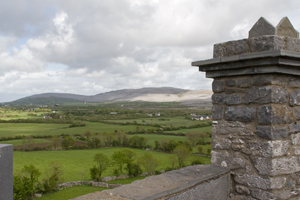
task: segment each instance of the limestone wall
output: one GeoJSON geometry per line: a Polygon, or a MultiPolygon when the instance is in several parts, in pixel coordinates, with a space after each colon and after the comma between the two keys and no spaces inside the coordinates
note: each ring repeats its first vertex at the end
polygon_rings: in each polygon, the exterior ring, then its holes
{"type": "Polygon", "coordinates": [[[110,190],[106,190],[101,192],[90,194],[75,198],[74,200],[102,199],[121,200],[134,200],[138,199],[143,200],[151,200],[155,199],[164,200],[166,199],[171,200],[193,199],[202,200],[214,199],[221,200],[227,200],[230,190],[230,174],[228,169],[210,165],[195,165],[172,171],[156,176],[151,176],[144,179],[136,181],[130,184],[121,186],[110,190]]]}
{"type": "Polygon", "coordinates": [[[216,165],[230,168],[234,177],[233,194],[239,194],[244,197],[249,196],[259,199],[287,199],[293,196],[298,196],[298,190],[300,182],[300,165],[299,161],[300,149],[300,126],[297,122],[300,118],[300,78],[292,75],[286,75],[275,74],[271,75],[264,75],[229,77],[214,79],[213,86],[214,95],[212,96],[213,106],[213,120],[219,120],[213,124],[212,147],[212,163],[216,165]]]}

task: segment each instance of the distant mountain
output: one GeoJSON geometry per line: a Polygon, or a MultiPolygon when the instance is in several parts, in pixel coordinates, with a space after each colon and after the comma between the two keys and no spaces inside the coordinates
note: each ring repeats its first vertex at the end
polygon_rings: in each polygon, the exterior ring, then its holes
{"type": "Polygon", "coordinates": [[[24,105],[33,104],[37,105],[58,104],[64,104],[85,102],[96,103],[112,102],[121,101],[137,101],[160,102],[183,102],[199,100],[206,101],[210,101],[212,92],[207,90],[190,90],[168,87],[162,87],[158,88],[152,88],[130,89],[126,89],[107,92],[89,96],[72,94],[64,93],[48,93],[38,94],[19,99],[9,103],[14,104],[24,105]]]}

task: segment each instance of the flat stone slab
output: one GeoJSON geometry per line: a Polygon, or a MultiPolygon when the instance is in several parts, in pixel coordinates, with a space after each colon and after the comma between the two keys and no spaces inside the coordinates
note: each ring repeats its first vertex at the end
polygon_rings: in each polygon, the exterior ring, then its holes
{"type": "MultiPolygon", "coordinates": [[[[172,194],[183,194],[184,196],[184,192],[191,191],[208,181],[216,179],[223,175],[229,174],[229,169],[223,168],[218,167],[213,165],[195,165],[193,166],[189,166],[181,169],[168,172],[160,175],[148,177],[142,180],[134,181],[133,183],[109,190],[105,190],[98,193],[94,193],[75,198],[74,200],[104,199],[104,198],[115,200],[123,199],[140,200],[146,200],[164,198],[164,197],[169,198],[168,196],[173,199],[172,194]]],[[[229,187],[229,177],[225,176],[220,179],[223,182],[227,183],[229,187]]],[[[222,188],[224,188],[225,192],[230,189],[225,187],[222,183],[222,188]]]]}
{"type": "Polygon", "coordinates": [[[129,200],[124,198],[123,198],[109,194],[103,192],[97,191],[99,192],[96,192],[85,195],[72,199],[70,200],[129,200]]]}
{"type": "Polygon", "coordinates": [[[206,77],[209,78],[221,77],[226,76],[243,75],[271,73],[278,73],[285,74],[300,75],[300,52],[298,52],[287,50],[271,50],[269,51],[247,53],[239,55],[231,56],[225,59],[222,58],[218,59],[211,59],[202,61],[198,61],[192,62],[192,66],[198,66],[200,71],[206,72],[206,77]]]}

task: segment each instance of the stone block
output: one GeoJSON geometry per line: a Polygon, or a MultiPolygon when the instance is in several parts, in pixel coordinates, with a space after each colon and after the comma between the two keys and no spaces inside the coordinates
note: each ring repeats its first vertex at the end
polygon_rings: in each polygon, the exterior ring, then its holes
{"type": "Polygon", "coordinates": [[[300,90],[297,90],[290,93],[290,105],[293,106],[299,106],[300,104],[300,90]]]}
{"type": "Polygon", "coordinates": [[[300,88],[300,79],[291,79],[288,83],[288,87],[293,88],[300,88]]]}
{"type": "Polygon", "coordinates": [[[227,139],[223,137],[221,137],[215,134],[212,134],[212,147],[213,149],[224,150],[229,150],[231,146],[231,140],[227,139]]]}
{"type": "Polygon", "coordinates": [[[241,54],[248,53],[250,51],[248,43],[248,40],[246,39],[242,39],[244,40],[231,41],[227,42],[226,51],[227,49],[227,54],[226,56],[240,55],[241,54]]]}
{"type": "Polygon", "coordinates": [[[269,75],[265,74],[263,75],[258,75],[254,77],[252,81],[252,85],[257,86],[276,85],[281,85],[283,84],[281,80],[280,80],[276,77],[273,75],[269,75]]]}
{"type": "Polygon", "coordinates": [[[245,168],[246,163],[245,162],[245,161],[239,153],[229,154],[228,151],[224,150],[222,150],[219,152],[213,150],[211,153],[212,157],[211,158],[211,162],[214,166],[215,165],[222,167],[226,167],[232,169],[245,168]]]}
{"type": "Polygon", "coordinates": [[[223,107],[219,106],[213,106],[212,109],[212,119],[215,120],[219,120],[223,118],[223,107]]]}
{"type": "Polygon", "coordinates": [[[284,89],[271,86],[266,86],[262,87],[259,87],[248,90],[245,95],[244,99],[246,104],[253,103],[263,104],[268,103],[283,103],[287,102],[287,91],[284,89]]]}
{"type": "Polygon", "coordinates": [[[226,86],[235,86],[236,85],[236,81],[234,80],[226,80],[225,82],[226,86]]]}
{"type": "Polygon", "coordinates": [[[269,175],[273,176],[280,175],[285,175],[294,173],[299,171],[300,169],[300,167],[298,157],[294,156],[290,156],[292,157],[271,158],[255,158],[254,161],[255,167],[259,172],[260,175],[269,175]]]}
{"type": "Polygon", "coordinates": [[[278,191],[271,193],[271,192],[258,189],[251,189],[251,195],[255,198],[262,200],[278,199],[283,200],[290,199],[290,198],[293,194],[291,190],[284,190],[278,191]]]}
{"type": "Polygon", "coordinates": [[[252,153],[252,155],[258,156],[269,157],[282,156],[287,155],[287,151],[289,150],[290,146],[288,141],[284,141],[278,140],[277,141],[259,142],[249,142],[249,146],[250,150],[252,153]]]}
{"type": "Polygon", "coordinates": [[[236,86],[239,87],[243,88],[247,88],[251,86],[251,81],[248,79],[238,79],[236,82],[236,86]]]}
{"type": "Polygon", "coordinates": [[[300,145],[300,133],[296,133],[298,134],[292,134],[291,136],[293,146],[294,145],[300,145]]]}
{"type": "Polygon", "coordinates": [[[294,149],[294,154],[296,155],[300,155],[300,146],[295,146],[294,149]]]}
{"type": "Polygon", "coordinates": [[[224,92],[225,86],[224,82],[219,80],[214,80],[212,84],[212,88],[214,93],[224,92]]]}
{"type": "Polygon", "coordinates": [[[290,124],[289,127],[289,133],[293,133],[300,132],[300,124],[296,123],[292,123],[294,124],[290,124]]]}
{"type": "Polygon", "coordinates": [[[228,94],[240,93],[244,93],[244,89],[234,88],[225,88],[225,93],[228,94]]]}
{"type": "Polygon", "coordinates": [[[294,108],[295,117],[298,121],[300,118],[300,107],[295,107],[297,108],[294,108]]]}
{"type": "Polygon", "coordinates": [[[213,53],[213,58],[220,58],[225,57],[227,56],[226,43],[217,43],[219,44],[214,44],[213,53]]]}
{"type": "Polygon", "coordinates": [[[251,189],[251,195],[255,198],[261,200],[268,200],[273,199],[274,195],[273,193],[259,189],[251,189]]]}
{"type": "Polygon", "coordinates": [[[226,103],[227,95],[225,94],[220,94],[216,93],[212,95],[212,103],[215,104],[224,104],[226,103]]]}
{"type": "Polygon", "coordinates": [[[283,49],[285,48],[285,44],[284,39],[278,36],[273,35],[269,35],[267,36],[262,36],[253,38],[249,38],[250,51],[253,52],[259,52],[273,50],[278,50],[283,49]]]}
{"type": "Polygon", "coordinates": [[[286,106],[287,105],[281,106],[274,105],[272,106],[263,106],[258,108],[257,111],[258,123],[261,124],[273,124],[286,123],[291,123],[289,122],[293,121],[293,113],[291,108],[286,106]]]}
{"type": "Polygon", "coordinates": [[[225,110],[225,119],[231,121],[235,121],[250,122],[254,120],[256,109],[251,107],[227,107],[225,110]]]}
{"type": "Polygon", "coordinates": [[[286,49],[292,51],[300,52],[300,40],[298,38],[294,38],[286,37],[286,49]]]}
{"type": "Polygon", "coordinates": [[[245,185],[251,187],[253,187],[266,190],[271,189],[280,189],[284,187],[285,187],[286,182],[287,182],[285,177],[266,178],[263,178],[259,176],[249,175],[247,174],[243,175],[239,174],[234,176],[234,179],[237,183],[245,185]]]}
{"type": "Polygon", "coordinates": [[[254,135],[249,126],[250,125],[245,124],[241,122],[235,121],[229,122],[231,121],[219,121],[218,124],[213,124],[212,127],[212,132],[217,134],[226,135],[232,134],[235,135],[246,136],[250,136],[254,135]]]}
{"type": "Polygon", "coordinates": [[[269,22],[264,18],[262,16],[253,26],[250,30],[249,33],[249,38],[262,36],[265,35],[275,35],[276,31],[275,27],[269,22]]]}
{"type": "Polygon", "coordinates": [[[282,138],[286,138],[288,135],[288,129],[287,127],[283,127],[267,126],[257,126],[255,133],[261,137],[267,138],[273,140],[278,140],[282,138]]]}
{"type": "Polygon", "coordinates": [[[236,185],[236,191],[241,194],[250,195],[250,191],[249,188],[246,187],[242,185],[236,185]]]}
{"type": "Polygon", "coordinates": [[[225,103],[228,105],[237,105],[241,104],[241,96],[237,94],[233,94],[231,95],[227,95],[227,97],[225,99],[225,103]]]}

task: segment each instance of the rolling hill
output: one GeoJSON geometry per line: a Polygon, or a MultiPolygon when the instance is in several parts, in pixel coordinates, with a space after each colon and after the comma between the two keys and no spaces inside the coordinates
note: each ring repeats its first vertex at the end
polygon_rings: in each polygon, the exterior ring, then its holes
{"type": "Polygon", "coordinates": [[[83,103],[83,102],[90,103],[104,103],[108,102],[129,101],[136,101],[159,102],[182,102],[188,104],[197,101],[206,101],[210,102],[211,98],[212,92],[207,90],[188,90],[176,88],[168,87],[161,87],[159,88],[152,88],[130,89],[126,89],[107,92],[89,96],[73,94],[63,93],[48,93],[38,94],[19,99],[15,101],[8,103],[15,105],[24,105],[33,104],[37,105],[58,104],[83,103]]]}

